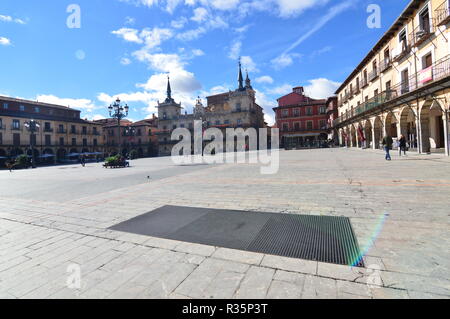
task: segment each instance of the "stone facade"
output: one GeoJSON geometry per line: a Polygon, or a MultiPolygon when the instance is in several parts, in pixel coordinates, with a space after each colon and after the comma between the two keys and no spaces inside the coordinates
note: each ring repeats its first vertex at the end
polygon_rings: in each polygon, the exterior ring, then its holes
{"type": "Polygon", "coordinates": [[[37,163],[50,163],[65,161],[71,155],[82,153],[96,155],[103,154],[103,137],[101,124],[81,119],[80,111],[69,107],[7,97],[0,97],[0,166],[3,166],[4,162],[24,153],[31,156],[31,142],[34,147],[34,156],[37,163]],[[32,119],[40,125],[37,132],[32,136],[26,128],[25,123],[32,119]]]}
{"type": "Polygon", "coordinates": [[[192,114],[182,114],[182,108],[181,103],[176,103],[172,96],[170,81],[168,81],[167,96],[164,102],[158,103],[159,133],[159,156],[171,156],[172,147],[179,141],[171,141],[171,135],[174,129],[181,128],[185,128],[193,131],[194,127],[194,121],[201,121],[204,128],[218,128],[222,130],[225,137],[225,130],[228,128],[265,128],[263,108],[256,103],[255,92],[251,85],[251,81],[248,76],[248,73],[244,84],[240,63],[239,66],[238,88],[236,90],[212,96],[207,97],[207,106],[202,105],[202,100],[199,98],[192,114]]]}

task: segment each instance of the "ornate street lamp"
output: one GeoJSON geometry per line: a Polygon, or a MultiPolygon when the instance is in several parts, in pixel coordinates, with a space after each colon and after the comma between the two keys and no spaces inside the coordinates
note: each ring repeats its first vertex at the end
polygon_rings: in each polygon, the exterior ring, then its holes
{"type": "Polygon", "coordinates": [[[35,134],[39,128],[40,127],[39,123],[32,119],[27,122],[24,123],[24,125],[30,133],[30,139],[31,157],[31,162],[32,168],[35,168],[35,155],[34,150],[35,134]]]}
{"type": "Polygon", "coordinates": [[[114,104],[113,104],[108,107],[110,117],[113,118],[117,119],[118,126],[119,150],[119,155],[122,156],[121,145],[121,120],[127,117],[129,112],[129,108],[127,104],[124,106],[121,105],[121,101],[118,97],[114,104]]]}

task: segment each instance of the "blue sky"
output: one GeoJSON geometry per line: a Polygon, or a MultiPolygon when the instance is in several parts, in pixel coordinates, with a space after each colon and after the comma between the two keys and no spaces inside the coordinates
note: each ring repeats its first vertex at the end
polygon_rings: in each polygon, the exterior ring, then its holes
{"type": "Polygon", "coordinates": [[[204,98],[211,94],[233,89],[237,86],[237,60],[240,55],[244,66],[249,71],[259,104],[264,107],[269,122],[273,121],[273,109],[277,98],[289,92],[293,86],[303,85],[313,98],[324,98],[331,94],[361,60],[406,6],[409,0],[158,0],[1,0],[0,5],[0,95],[4,95],[68,105],[82,110],[82,116],[90,119],[107,117],[107,106],[118,96],[131,106],[130,119],[137,120],[150,116],[156,112],[156,101],[164,99],[167,71],[171,75],[174,98],[190,112],[197,96],[204,98]],[[378,29],[368,29],[366,22],[368,17],[367,6],[373,3],[381,7],[382,26],[378,29]],[[67,21],[74,11],[66,12],[71,3],[80,7],[80,28],[68,28],[67,21]]]}

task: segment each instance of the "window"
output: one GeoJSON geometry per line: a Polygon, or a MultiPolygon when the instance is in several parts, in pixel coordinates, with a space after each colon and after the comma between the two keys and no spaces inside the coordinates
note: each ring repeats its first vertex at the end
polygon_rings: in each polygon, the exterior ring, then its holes
{"type": "Polygon", "coordinates": [[[93,127],[93,134],[96,135],[97,135],[97,127],[93,127]]]}
{"type": "Polygon", "coordinates": [[[399,34],[399,43],[402,47],[402,51],[404,51],[406,50],[407,42],[407,36],[406,29],[402,30],[399,34]]]}
{"type": "Polygon", "coordinates": [[[423,68],[421,69],[426,69],[432,66],[432,56],[431,51],[429,54],[425,55],[422,59],[422,64],[423,68]]]}
{"type": "Polygon", "coordinates": [[[64,133],[64,125],[60,124],[58,130],[59,133],[64,133]]]}
{"type": "Polygon", "coordinates": [[[386,91],[389,91],[391,88],[391,81],[387,81],[389,82],[386,82],[386,91]]]}
{"type": "Polygon", "coordinates": [[[19,107],[20,111],[25,111],[25,106],[24,105],[20,105],[19,107]]]}
{"type": "Polygon", "coordinates": [[[242,120],[240,119],[237,120],[237,125],[241,125],[242,124],[242,120]]]}
{"type": "Polygon", "coordinates": [[[283,131],[288,131],[289,129],[289,124],[287,123],[283,123],[282,128],[283,126],[283,131]]]}
{"type": "Polygon", "coordinates": [[[60,146],[64,146],[64,138],[62,137],[60,137],[59,142],[60,146]]]}
{"type": "Polygon", "coordinates": [[[39,107],[35,107],[35,109],[34,107],[35,113],[40,113],[40,108],[39,107]]]}
{"type": "Polygon", "coordinates": [[[13,120],[12,125],[12,129],[15,130],[19,130],[20,128],[20,121],[18,120],[13,120]]]}
{"type": "Polygon", "coordinates": [[[295,132],[296,131],[300,131],[300,124],[301,123],[298,122],[294,123],[295,132]]]}
{"type": "Polygon", "coordinates": [[[294,116],[299,116],[300,114],[300,110],[298,109],[294,109],[294,116]]]}
{"type": "Polygon", "coordinates": [[[49,122],[45,122],[44,125],[44,131],[49,132],[51,131],[51,123],[49,122]]]}
{"type": "Polygon", "coordinates": [[[53,115],[54,113],[54,112],[51,108],[49,111],[49,115],[53,115]]]}
{"type": "Polygon", "coordinates": [[[2,137],[2,133],[0,133],[0,145],[4,144],[3,143],[2,137]]]}
{"type": "Polygon", "coordinates": [[[285,117],[287,117],[289,115],[289,111],[287,110],[283,110],[282,112],[282,116],[285,117]]]}
{"type": "Polygon", "coordinates": [[[137,131],[137,135],[140,136],[142,135],[142,133],[141,129],[138,129],[137,131]]]}
{"type": "Polygon", "coordinates": [[[306,114],[310,116],[313,114],[312,109],[312,107],[308,107],[306,110],[306,114]]]}
{"type": "Polygon", "coordinates": [[[173,125],[173,127],[171,128],[176,129],[177,127],[177,125],[173,125]]]}
{"type": "Polygon", "coordinates": [[[3,103],[3,107],[4,109],[8,109],[9,107],[8,103],[3,103]]]}
{"type": "Polygon", "coordinates": [[[87,146],[88,145],[87,140],[85,137],[83,140],[83,146],[87,146]]]}
{"type": "Polygon", "coordinates": [[[236,103],[236,109],[239,113],[241,110],[241,103],[236,103]]]}
{"type": "Polygon", "coordinates": [[[98,145],[97,139],[93,139],[93,145],[96,146],[98,145]]]}
{"type": "MultiPolygon", "coordinates": [[[[4,128],[3,127],[2,120],[0,117],[0,129],[4,128]]],[[[1,144],[1,143],[0,142],[0,144],[1,144]]]]}
{"type": "Polygon", "coordinates": [[[326,112],[326,107],[325,106],[321,106],[320,109],[320,114],[325,114],[326,112]]]}
{"type": "Polygon", "coordinates": [[[326,121],[325,120],[321,120],[319,121],[320,129],[325,129],[326,127],[326,121]]]}
{"type": "Polygon", "coordinates": [[[374,90],[374,97],[376,97],[377,96],[379,92],[378,93],[378,89],[374,90]]]}
{"type": "Polygon", "coordinates": [[[72,146],[76,146],[76,138],[72,138],[72,146]]]}
{"type": "Polygon", "coordinates": [[[181,128],[185,128],[185,124],[181,124],[180,126],[181,128]]]}
{"type": "Polygon", "coordinates": [[[82,134],[86,135],[87,133],[87,128],[88,127],[84,126],[82,128],[82,134]]]}
{"type": "Polygon", "coordinates": [[[45,135],[45,145],[47,146],[51,146],[51,135],[45,135]]]}
{"type": "Polygon", "coordinates": [[[307,128],[308,130],[312,130],[313,128],[313,122],[312,121],[308,121],[307,124],[307,128]]]}
{"type": "Polygon", "coordinates": [[[72,134],[76,134],[76,126],[75,125],[71,125],[71,132],[72,134]]]}
{"type": "Polygon", "coordinates": [[[419,21],[421,30],[426,32],[430,32],[430,17],[428,8],[428,4],[419,14],[419,21]]]}

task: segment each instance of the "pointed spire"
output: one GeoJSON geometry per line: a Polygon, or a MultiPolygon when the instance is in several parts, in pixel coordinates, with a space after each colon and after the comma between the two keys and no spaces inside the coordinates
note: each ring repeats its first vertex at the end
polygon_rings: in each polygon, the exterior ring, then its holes
{"type": "Polygon", "coordinates": [[[241,61],[241,57],[239,57],[239,73],[238,78],[239,86],[239,90],[243,90],[244,89],[243,82],[243,78],[242,71],[241,66],[242,68],[241,61]]]}
{"type": "Polygon", "coordinates": [[[246,70],[246,88],[251,89],[252,89],[251,82],[251,81],[249,77],[248,70],[246,70]]]}
{"type": "Polygon", "coordinates": [[[170,80],[170,76],[168,76],[167,92],[167,99],[170,100],[172,99],[171,94],[172,93],[171,89],[170,80]]]}

